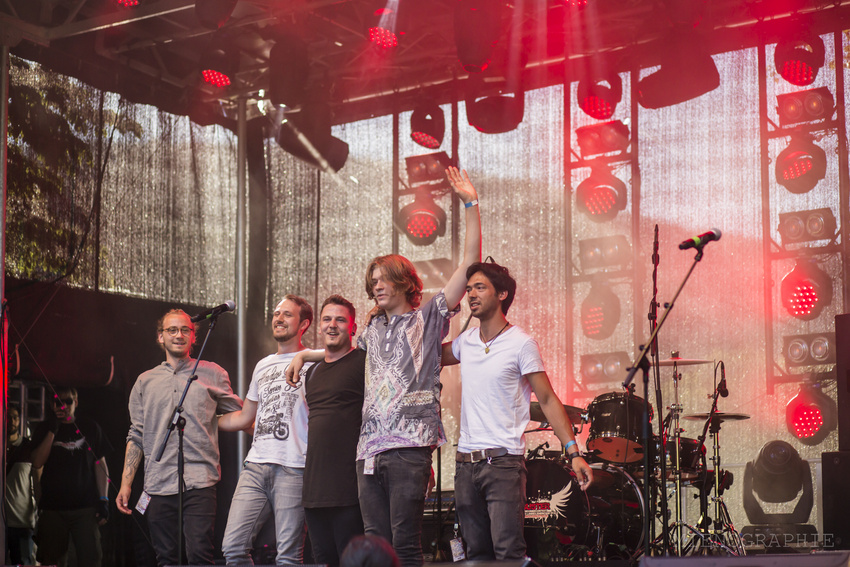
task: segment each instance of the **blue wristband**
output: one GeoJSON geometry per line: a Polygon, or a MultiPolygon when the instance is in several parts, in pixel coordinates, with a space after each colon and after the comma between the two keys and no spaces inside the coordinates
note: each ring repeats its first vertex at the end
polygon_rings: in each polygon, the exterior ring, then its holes
{"type": "Polygon", "coordinates": [[[479,203],[478,199],[474,199],[474,200],[464,204],[464,207],[467,208],[478,205],[479,203]]]}
{"type": "Polygon", "coordinates": [[[576,446],[577,444],[575,440],[570,440],[564,447],[564,451],[567,452],[571,446],[576,446]]]}

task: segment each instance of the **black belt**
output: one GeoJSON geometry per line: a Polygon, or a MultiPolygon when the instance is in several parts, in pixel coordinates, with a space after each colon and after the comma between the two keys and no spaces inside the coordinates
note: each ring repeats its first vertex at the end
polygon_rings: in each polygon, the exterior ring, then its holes
{"type": "Polygon", "coordinates": [[[480,450],[476,450],[469,453],[456,452],[456,462],[463,463],[473,463],[483,461],[483,460],[503,456],[509,454],[506,448],[491,448],[490,449],[480,450]]]}

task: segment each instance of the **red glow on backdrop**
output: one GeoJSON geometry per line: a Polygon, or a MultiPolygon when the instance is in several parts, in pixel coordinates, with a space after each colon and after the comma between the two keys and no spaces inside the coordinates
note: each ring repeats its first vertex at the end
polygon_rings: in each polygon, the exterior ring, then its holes
{"type": "Polygon", "coordinates": [[[139,5],[139,0],[115,0],[117,5],[121,7],[128,8],[134,7],[139,5]]]}
{"type": "Polygon", "coordinates": [[[225,74],[219,71],[211,69],[206,69],[202,71],[202,76],[204,81],[216,87],[221,88],[228,87],[231,83],[230,78],[225,74]]]}
{"type": "Polygon", "coordinates": [[[369,40],[377,47],[384,49],[390,49],[398,46],[398,37],[396,33],[388,29],[376,26],[369,29],[369,40]]]}

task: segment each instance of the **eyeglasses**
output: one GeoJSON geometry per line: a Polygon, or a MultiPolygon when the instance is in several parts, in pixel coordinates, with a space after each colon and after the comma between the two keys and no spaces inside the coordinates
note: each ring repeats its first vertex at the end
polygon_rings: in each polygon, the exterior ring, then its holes
{"type": "Polygon", "coordinates": [[[62,405],[69,406],[75,403],[75,400],[72,398],[64,398],[60,399],[58,398],[54,398],[53,400],[53,404],[56,405],[62,405]]]}
{"type": "Polygon", "coordinates": [[[178,327],[174,326],[176,327],[171,327],[163,329],[163,331],[173,337],[178,335],[178,333],[188,336],[193,332],[193,329],[185,326],[183,327],[178,327]]]}

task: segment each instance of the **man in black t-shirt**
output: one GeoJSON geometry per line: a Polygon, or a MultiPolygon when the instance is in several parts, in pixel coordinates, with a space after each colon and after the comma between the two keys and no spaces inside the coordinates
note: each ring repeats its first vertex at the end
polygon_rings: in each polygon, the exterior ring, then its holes
{"type": "Polygon", "coordinates": [[[98,424],[89,420],[76,418],[75,413],[78,401],[77,389],[66,387],[57,387],[52,402],[52,411],[37,432],[32,462],[34,469],[43,466],[41,481],[42,491],[38,524],[38,560],[43,564],[66,565],[69,536],[73,541],[79,565],[100,567],[102,558],[99,527],[108,520],[109,512],[107,489],[108,471],[104,457],[109,445],[98,424]]]}
{"type": "Polygon", "coordinates": [[[319,323],[325,350],[324,359],[310,368],[305,380],[305,393],[309,409],[308,428],[308,445],[303,490],[303,502],[315,563],[337,566],[349,540],[363,533],[363,525],[358,499],[356,468],[356,448],[360,432],[365,380],[365,351],[352,348],[352,338],[356,331],[355,308],[349,301],[337,295],[332,295],[323,303],[319,323]]]}

